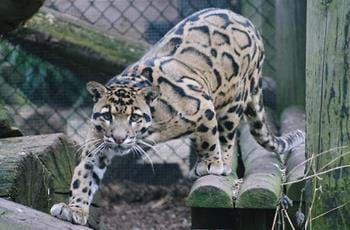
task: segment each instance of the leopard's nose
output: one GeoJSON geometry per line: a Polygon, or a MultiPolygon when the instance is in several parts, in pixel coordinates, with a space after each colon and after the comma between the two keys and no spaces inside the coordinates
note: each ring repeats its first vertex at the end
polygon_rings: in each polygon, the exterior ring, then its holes
{"type": "Polygon", "coordinates": [[[126,140],[127,136],[122,136],[118,135],[114,136],[114,134],[112,137],[116,144],[121,144],[126,140]]]}

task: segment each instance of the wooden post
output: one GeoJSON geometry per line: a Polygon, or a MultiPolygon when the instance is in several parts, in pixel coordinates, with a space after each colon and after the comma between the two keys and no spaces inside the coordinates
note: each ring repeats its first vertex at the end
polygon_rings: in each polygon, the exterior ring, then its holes
{"type": "Polygon", "coordinates": [[[305,106],[305,57],[306,23],[306,0],[277,0],[276,3],[276,28],[276,68],[277,90],[278,88],[277,95],[278,111],[280,112],[289,105],[298,105],[305,106]]]}
{"type": "MultiPolygon", "coordinates": [[[[306,92],[307,146],[308,158],[315,154],[317,158],[313,164],[318,172],[337,167],[343,167],[350,164],[349,146],[350,142],[350,1],[335,0],[331,1],[315,1],[308,1],[307,8],[307,30],[306,53],[306,92]],[[330,165],[322,169],[328,162],[330,165]],[[321,155],[324,151],[329,152],[321,155]]],[[[350,169],[348,167],[320,175],[321,179],[313,178],[313,184],[314,200],[312,201],[311,220],[312,229],[346,229],[350,224],[350,210],[349,206],[350,196],[350,169]]]]}

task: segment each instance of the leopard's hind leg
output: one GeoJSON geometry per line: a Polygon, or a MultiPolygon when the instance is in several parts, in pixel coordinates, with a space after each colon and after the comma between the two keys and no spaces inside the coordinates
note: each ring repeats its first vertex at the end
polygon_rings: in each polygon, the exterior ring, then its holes
{"type": "Polygon", "coordinates": [[[229,175],[232,171],[232,162],[234,150],[237,128],[241,119],[243,111],[243,106],[239,103],[231,103],[222,108],[218,110],[218,114],[217,118],[218,122],[218,128],[220,144],[221,144],[222,157],[224,168],[224,174],[229,175]]]}

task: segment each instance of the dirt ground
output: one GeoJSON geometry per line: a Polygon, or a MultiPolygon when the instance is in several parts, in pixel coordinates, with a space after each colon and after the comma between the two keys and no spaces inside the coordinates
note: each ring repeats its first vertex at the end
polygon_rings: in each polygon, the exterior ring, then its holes
{"type": "Polygon", "coordinates": [[[190,229],[191,225],[190,214],[190,208],[185,205],[185,199],[189,191],[191,183],[187,181],[181,181],[173,185],[167,186],[160,186],[141,184],[130,182],[125,182],[111,185],[103,189],[102,194],[103,199],[101,220],[99,229],[108,230],[125,229],[132,230],[171,229],[190,229]]]}

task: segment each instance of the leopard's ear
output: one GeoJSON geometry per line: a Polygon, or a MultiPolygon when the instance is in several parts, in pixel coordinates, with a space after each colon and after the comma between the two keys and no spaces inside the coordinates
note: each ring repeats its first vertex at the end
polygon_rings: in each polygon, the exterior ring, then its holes
{"type": "Polygon", "coordinates": [[[140,90],[140,94],[145,98],[146,103],[150,105],[151,104],[155,102],[158,98],[160,96],[160,92],[158,87],[148,86],[150,87],[146,87],[140,90]]]}
{"type": "Polygon", "coordinates": [[[93,97],[93,101],[96,102],[107,92],[107,90],[105,86],[99,83],[94,81],[91,81],[87,83],[86,87],[88,91],[93,97]]]}

